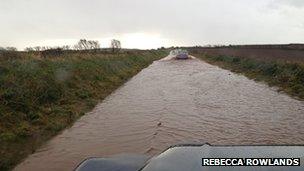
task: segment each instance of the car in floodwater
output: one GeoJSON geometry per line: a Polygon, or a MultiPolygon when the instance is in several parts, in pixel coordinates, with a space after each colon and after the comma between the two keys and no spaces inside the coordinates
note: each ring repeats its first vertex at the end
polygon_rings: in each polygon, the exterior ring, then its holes
{"type": "Polygon", "coordinates": [[[171,56],[174,56],[175,59],[189,59],[188,51],[187,50],[179,49],[174,49],[176,50],[172,50],[170,53],[171,56]]]}

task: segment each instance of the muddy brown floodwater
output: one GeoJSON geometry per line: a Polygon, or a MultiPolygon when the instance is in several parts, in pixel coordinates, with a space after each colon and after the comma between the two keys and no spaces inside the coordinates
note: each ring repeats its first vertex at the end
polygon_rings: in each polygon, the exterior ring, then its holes
{"type": "Polygon", "coordinates": [[[90,157],[101,157],[119,154],[126,154],[130,153],[154,155],[159,153],[171,145],[185,143],[201,143],[208,142],[212,144],[245,144],[249,145],[258,144],[304,144],[304,102],[296,100],[261,83],[257,83],[242,76],[206,63],[197,59],[183,60],[177,60],[163,59],[154,63],[134,77],[124,85],[109,96],[92,111],[81,118],[71,127],[55,137],[15,168],[15,170],[72,170],[84,159],[90,157]]]}

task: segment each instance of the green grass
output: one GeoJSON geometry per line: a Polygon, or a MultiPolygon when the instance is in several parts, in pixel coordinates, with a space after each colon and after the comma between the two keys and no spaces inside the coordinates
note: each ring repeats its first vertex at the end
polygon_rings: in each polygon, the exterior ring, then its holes
{"type": "Polygon", "coordinates": [[[154,61],[166,55],[166,51],[134,51],[116,54],[80,53],[65,53],[64,56],[51,58],[42,59],[31,54],[23,53],[17,57],[4,58],[0,59],[0,170],[9,170],[29,154],[32,153],[42,144],[60,131],[69,126],[76,120],[94,107],[99,102],[130,78],[146,67],[154,61]]]}
{"type": "Polygon", "coordinates": [[[263,81],[267,83],[271,86],[275,86],[279,87],[279,90],[285,92],[290,95],[302,100],[304,99],[304,67],[303,63],[289,63],[280,61],[276,61],[260,60],[249,58],[244,57],[224,56],[213,56],[202,53],[194,53],[193,55],[206,61],[212,64],[214,64],[237,73],[241,73],[252,79],[259,81],[263,81]]]}

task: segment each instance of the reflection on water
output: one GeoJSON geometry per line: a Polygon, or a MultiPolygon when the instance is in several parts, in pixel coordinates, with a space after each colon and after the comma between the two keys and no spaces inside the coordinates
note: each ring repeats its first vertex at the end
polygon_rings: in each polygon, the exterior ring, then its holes
{"type": "Polygon", "coordinates": [[[189,143],[234,144],[304,144],[304,102],[295,100],[270,88],[263,84],[255,82],[244,77],[205,63],[197,59],[183,60],[173,60],[167,59],[155,62],[132,79],[101,103],[91,112],[84,116],[71,128],[66,130],[48,143],[18,166],[15,170],[72,170],[79,162],[88,157],[101,157],[115,154],[132,153],[156,155],[172,144],[189,143]]]}

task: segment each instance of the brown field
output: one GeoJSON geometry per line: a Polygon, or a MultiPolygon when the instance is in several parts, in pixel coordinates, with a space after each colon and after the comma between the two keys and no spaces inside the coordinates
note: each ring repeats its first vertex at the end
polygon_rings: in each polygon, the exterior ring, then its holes
{"type": "Polygon", "coordinates": [[[215,47],[211,48],[203,47],[199,47],[187,48],[192,55],[202,59],[210,63],[232,71],[234,72],[241,73],[254,80],[267,82],[271,86],[278,86],[279,91],[283,91],[297,98],[304,99],[304,50],[301,45],[294,46],[288,45],[254,45],[252,46],[247,45],[243,46],[237,46],[215,47]]]}
{"type": "Polygon", "coordinates": [[[252,47],[248,46],[246,47],[241,47],[243,48],[235,47],[231,47],[209,48],[191,48],[190,51],[193,51],[194,55],[196,53],[204,53],[208,55],[215,56],[231,56],[248,58],[266,61],[277,61],[291,63],[299,63],[304,64],[304,50],[300,49],[292,49],[275,47],[271,48],[268,47],[264,48],[256,48],[256,46],[252,47]]]}

